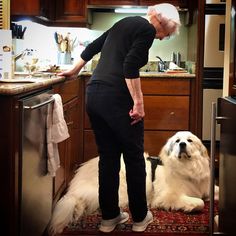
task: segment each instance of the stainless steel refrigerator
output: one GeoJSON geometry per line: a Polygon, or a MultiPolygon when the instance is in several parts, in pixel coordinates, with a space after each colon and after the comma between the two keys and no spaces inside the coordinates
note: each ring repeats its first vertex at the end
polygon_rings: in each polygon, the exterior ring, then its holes
{"type": "Polygon", "coordinates": [[[220,124],[220,133],[221,137],[220,146],[219,185],[219,232],[221,232],[225,235],[236,235],[236,178],[236,98],[230,97],[227,97],[218,99],[218,121],[220,124]]]}

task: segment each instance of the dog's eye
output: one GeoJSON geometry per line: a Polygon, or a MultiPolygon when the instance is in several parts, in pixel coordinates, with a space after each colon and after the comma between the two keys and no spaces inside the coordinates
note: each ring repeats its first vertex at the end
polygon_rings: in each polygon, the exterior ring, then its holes
{"type": "Polygon", "coordinates": [[[178,139],[177,138],[176,143],[179,143],[180,141],[180,139],[178,139]]]}
{"type": "Polygon", "coordinates": [[[193,140],[191,139],[187,139],[188,142],[193,142],[193,140]]]}

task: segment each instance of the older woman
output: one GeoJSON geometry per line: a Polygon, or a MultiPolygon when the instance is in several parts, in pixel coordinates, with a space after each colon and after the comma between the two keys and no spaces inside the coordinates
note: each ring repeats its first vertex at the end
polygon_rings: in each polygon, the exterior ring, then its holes
{"type": "Polygon", "coordinates": [[[144,126],[143,119],[145,114],[144,111],[143,96],[140,83],[139,73],[139,69],[147,63],[149,50],[155,38],[161,40],[177,33],[180,25],[180,21],[178,12],[174,6],[170,4],[159,4],[148,8],[147,17],[145,18],[138,16],[127,17],[117,22],[109,29],[85,48],[79,60],[71,69],[59,74],[66,76],[76,75],[86,63],[96,54],[101,52],[100,60],[87,86],[86,93],[86,109],[94,132],[100,158],[99,161],[99,200],[102,216],[102,221],[99,230],[103,232],[111,232],[115,228],[117,224],[123,223],[129,219],[128,213],[120,211],[118,199],[120,160],[121,154],[123,154],[126,170],[127,189],[129,202],[129,207],[133,221],[132,231],[143,232],[153,220],[152,212],[148,210],[146,198],[146,179],[145,164],[143,155],[144,149],[144,126]]]}

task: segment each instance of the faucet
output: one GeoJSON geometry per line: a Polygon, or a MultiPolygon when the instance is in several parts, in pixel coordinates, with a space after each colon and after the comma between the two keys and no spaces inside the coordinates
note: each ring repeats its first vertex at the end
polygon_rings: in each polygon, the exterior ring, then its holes
{"type": "Polygon", "coordinates": [[[159,59],[159,61],[157,63],[157,67],[159,72],[164,72],[166,69],[166,63],[158,56],[155,57],[159,59]]]}
{"type": "Polygon", "coordinates": [[[16,55],[13,55],[12,58],[12,67],[13,71],[15,71],[16,65],[16,61],[20,59],[24,59],[25,56],[28,56],[32,55],[33,51],[32,49],[27,49],[27,48],[25,49],[16,55]]]}

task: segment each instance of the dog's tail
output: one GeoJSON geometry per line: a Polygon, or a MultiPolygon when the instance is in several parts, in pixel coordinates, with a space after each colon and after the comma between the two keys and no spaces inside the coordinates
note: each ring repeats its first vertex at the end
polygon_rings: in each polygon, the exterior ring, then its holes
{"type": "Polygon", "coordinates": [[[50,235],[54,235],[62,232],[65,227],[73,220],[73,214],[77,203],[76,198],[71,195],[67,195],[67,194],[59,200],[56,205],[53,212],[51,220],[49,226],[49,231],[50,235]]]}

